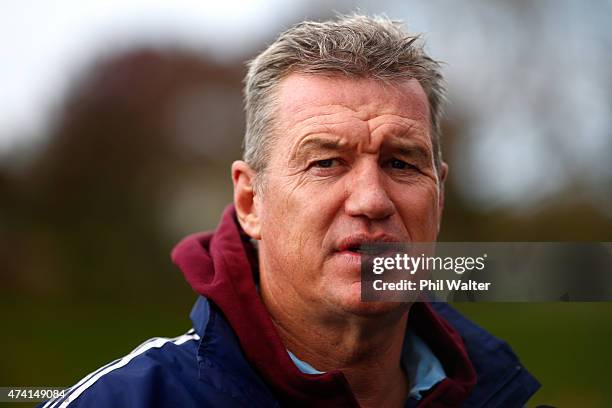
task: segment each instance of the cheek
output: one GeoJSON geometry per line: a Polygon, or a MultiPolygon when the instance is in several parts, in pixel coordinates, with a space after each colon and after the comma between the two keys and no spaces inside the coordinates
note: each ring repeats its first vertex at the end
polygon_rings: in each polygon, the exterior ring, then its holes
{"type": "Polygon", "coordinates": [[[288,180],[284,184],[282,179],[277,179],[264,196],[264,202],[262,208],[262,239],[274,242],[276,247],[301,256],[303,262],[319,262],[318,254],[322,253],[326,238],[342,203],[344,189],[341,184],[312,182],[308,183],[298,183],[296,179],[288,180]]]}
{"type": "Polygon", "coordinates": [[[437,234],[439,213],[438,212],[438,202],[439,198],[437,186],[433,184],[424,184],[426,185],[412,186],[402,189],[400,193],[396,195],[397,209],[412,240],[424,242],[427,241],[435,241],[437,234]]]}

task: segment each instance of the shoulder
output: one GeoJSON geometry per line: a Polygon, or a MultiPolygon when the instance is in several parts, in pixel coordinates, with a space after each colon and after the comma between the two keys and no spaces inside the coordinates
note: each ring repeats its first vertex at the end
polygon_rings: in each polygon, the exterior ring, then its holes
{"type": "Polygon", "coordinates": [[[486,401],[493,406],[523,406],[527,401],[539,388],[540,384],[526,369],[508,343],[494,336],[464,316],[451,306],[445,303],[431,303],[432,308],[450,324],[461,336],[470,359],[477,373],[478,381],[475,388],[465,404],[467,406],[476,406],[475,401],[486,401]]]}
{"type": "Polygon", "coordinates": [[[143,343],[128,354],[92,372],[66,391],[63,397],[53,399],[39,406],[45,408],[129,406],[134,407],[174,406],[195,406],[203,402],[200,394],[214,397],[213,393],[204,385],[198,384],[198,372],[197,351],[200,337],[191,329],[186,334],[173,338],[153,338],[143,343]]]}
{"type": "Polygon", "coordinates": [[[498,354],[514,362],[519,360],[506,342],[496,337],[463,315],[449,304],[441,302],[431,303],[432,308],[450,324],[454,328],[458,331],[464,341],[469,354],[473,357],[474,353],[478,357],[486,360],[492,354],[498,354]]]}

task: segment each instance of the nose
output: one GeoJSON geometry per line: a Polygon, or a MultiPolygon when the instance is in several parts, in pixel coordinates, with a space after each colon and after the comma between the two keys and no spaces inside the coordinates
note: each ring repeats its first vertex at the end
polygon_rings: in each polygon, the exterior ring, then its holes
{"type": "Polygon", "coordinates": [[[384,184],[384,176],[378,164],[374,159],[371,163],[366,163],[358,168],[352,168],[353,175],[347,179],[347,197],[345,203],[345,210],[348,215],[359,217],[365,217],[371,220],[381,220],[390,217],[395,211],[395,207],[393,202],[390,198],[384,184]]]}

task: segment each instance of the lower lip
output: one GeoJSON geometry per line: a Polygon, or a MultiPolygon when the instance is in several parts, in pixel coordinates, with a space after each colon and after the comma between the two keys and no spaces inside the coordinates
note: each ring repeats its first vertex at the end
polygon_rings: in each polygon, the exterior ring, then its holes
{"type": "Polygon", "coordinates": [[[361,259],[361,254],[356,252],[343,250],[345,251],[340,251],[336,252],[336,255],[345,258],[351,262],[360,263],[361,259]]]}

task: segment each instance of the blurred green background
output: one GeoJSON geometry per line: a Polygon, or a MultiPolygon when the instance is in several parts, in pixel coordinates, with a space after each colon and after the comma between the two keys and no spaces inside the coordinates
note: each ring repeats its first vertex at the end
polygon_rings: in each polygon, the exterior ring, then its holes
{"type": "MultiPolygon", "coordinates": [[[[0,386],[69,386],[96,368],[127,353],[150,336],[178,336],[190,328],[188,314],[196,297],[168,258],[172,246],[187,233],[214,228],[224,206],[232,200],[229,164],[241,155],[240,145],[244,127],[240,92],[245,59],[252,57],[276,31],[305,16],[328,16],[331,9],[316,3],[285,19],[240,55],[222,58],[213,50],[151,40],[111,44],[68,74],[68,83],[37,136],[0,150],[0,316],[3,325],[0,386]]],[[[576,14],[572,33],[575,38],[593,39],[576,21],[593,29],[600,41],[584,45],[581,69],[606,64],[608,56],[595,46],[609,43],[609,33],[594,15],[610,15],[610,7],[601,2],[577,10],[569,3],[521,2],[513,6],[476,1],[465,15],[484,17],[471,23],[472,35],[491,33],[490,43],[499,40],[499,58],[457,60],[446,68],[450,84],[449,116],[444,125],[444,154],[451,167],[441,241],[612,241],[611,88],[608,76],[591,76],[600,88],[564,89],[564,77],[550,74],[563,71],[557,48],[545,41],[537,48],[528,44],[536,38],[512,33],[496,37],[494,28],[500,20],[523,21],[525,31],[533,34],[563,27],[565,19],[546,20],[547,12],[576,14]],[[551,53],[534,66],[533,72],[545,72],[544,77],[516,83],[529,74],[492,77],[474,67],[487,65],[494,72],[515,67],[526,59],[522,46],[528,55],[551,53]],[[517,104],[536,114],[533,133],[524,141],[512,120],[517,104]],[[554,104],[575,99],[584,109],[571,114],[554,104]],[[498,118],[488,110],[493,104],[499,117],[492,128],[482,116],[498,118]],[[604,100],[602,112],[586,102],[604,100]],[[577,119],[600,124],[588,129],[577,119]],[[512,102],[516,91],[527,99],[512,102]]],[[[543,403],[560,406],[603,407],[612,405],[609,369],[612,359],[608,346],[612,333],[612,303],[462,304],[456,306],[486,329],[507,340],[544,386],[529,405],[543,403]]],[[[433,2],[431,8],[403,8],[391,0],[379,6],[384,10],[361,8],[371,12],[388,11],[391,16],[415,21],[422,30],[432,29],[432,44],[444,37],[436,24],[451,24],[458,11],[448,2],[433,2]]],[[[336,10],[354,9],[352,2],[338,2],[336,10]]],[[[485,46],[473,41],[460,50],[485,46]]]]}

